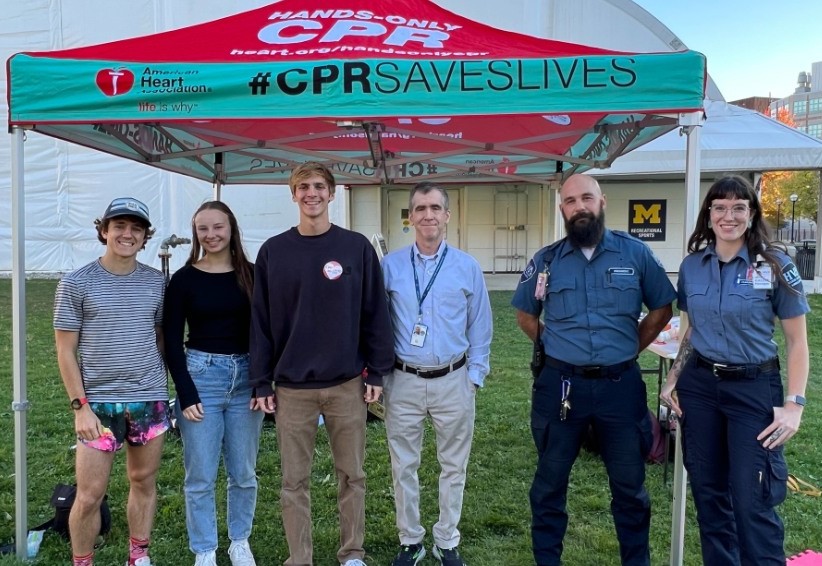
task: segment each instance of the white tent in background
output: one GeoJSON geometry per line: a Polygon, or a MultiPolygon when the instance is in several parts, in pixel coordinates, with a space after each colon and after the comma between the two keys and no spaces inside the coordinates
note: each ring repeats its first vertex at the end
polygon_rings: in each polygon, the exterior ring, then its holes
{"type": "MultiPolygon", "coordinates": [[[[822,169],[822,140],[816,139],[760,113],[721,101],[705,100],[706,121],[701,134],[701,170],[703,175],[727,172],[752,171],[756,172],[822,169]]],[[[620,158],[609,169],[592,171],[593,175],[602,178],[639,175],[656,176],[685,175],[685,138],[676,132],[670,132],[620,158]]]]}
{"type": "MultiPolygon", "coordinates": [[[[704,104],[706,119],[701,131],[700,148],[701,195],[718,176],[728,173],[753,174],[756,182],[756,175],[770,171],[822,170],[822,140],[810,136],[760,113],[721,101],[706,100],[704,104]]],[[[651,191],[656,195],[669,195],[669,207],[676,212],[683,203],[670,196],[679,194],[684,181],[686,168],[686,139],[675,130],[623,156],[607,169],[590,171],[607,188],[616,184],[627,188],[640,199],[642,191],[651,191]]],[[[679,235],[684,231],[673,229],[667,243],[658,245],[655,250],[669,269],[678,264],[684,241],[679,235]]],[[[813,280],[805,282],[805,292],[822,292],[822,254],[817,254],[813,271],[813,280]]],[[[680,221],[671,214],[670,228],[680,221]]],[[[687,223],[685,227],[685,239],[690,231],[687,223]]],[[[817,218],[817,226],[822,222],[822,218],[817,218]]],[[[822,238],[822,233],[817,233],[817,239],[822,238]]]]}
{"type": "MultiPolygon", "coordinates": [[[[358,0],[361,12],[387,22],[403,9],[402,21],[456,22],[423,53],[394,49],[381,23],[373,34],[347,33],[333,39],[349,55],[325,56],[333,51],[321,47],[278,52],[277,56],[296,55],[315,85],[313,92],[287,85],[281,77],[295,70],[276,58],[248,84],[248,58],[269,54],[272,36],[263,34],[274,14],[296,14],[300,0],[282,0],[277,3],[220,20],[158,34],[68,50],[15,54],[7,63],[9,118],[11,126],[11,199],[13,344],[17,554],[25,556],[26,522],[26,381],[25,252],[29,239],[24,229],[26,196],[48,205],[53,199],[54,187],[26,190],[24,132],[32,131],[214,183],[216,197],[222,185],[252,181],[281,185],[289,168],[309,157],[336,164],[355,166],[346,184],[412,183],[427,178],[451,183],[512,181],[534,184],[546,193],[545,181],[589,168],[607,166],[618,156],[677,126],[690,130],[688,178],[698,179],[698,137],[705,78],[705,57],[695,52],[630,53],[631,68],[618,67],[616,57],[628,57],[624,52],[539,39],[482,26],[425,0],[401,8],[383,0],[358,0]],[[568,59],[575,70],[581,57],[606,60],[620,71],[629,71],[634,80],[624,83],[611,78],[608,91],[572,93],[571,87],[598,88],[584,75],[570,75],[549,96],[520,81],[499,89],[488,78],[480,89],[462,82],[440,81],[440,100],[427,83],[409,79],[400,102],[367,82],[362,89],[322,90],[329,61],[343,59],[346,65],[372,65],[375,57],[361,58],[363,51],[384,52],[397,70],[415,69],[417,55],[428,55],[434,74],[439,73],[435,54],[447,55],[460,70],[462,57],[514,60],[521,73],[530,74],[529,64],[547,76],[550,56],[560,76],[568,59]],[[277,85],[284,94],[304,97],[285,107],[277,98],[251,98],[266,93],[272,73],[279,72],[277,85]],[[461,129],[453,136],[431,132],[431,121],[443,112],[461,129]],[[193,71],[200,83],[183,87],[183,78],[153,80],[154,73],[190,76],[193,71]],[[450,168],[447,159],[463,152],[448,144],[468,145],[467,156],[450,168]],[[431,166],[407,175],[409,160],[429,161],[431,166]],[[476,166],[477,154],[499,160],[486,163],[476,166]],[[383,140],[391,139],[391,149],[383,150],[383,140]],[[452,39],[447,52],[440,43],[452,39]],[[471,51],[479,44],[488,52],[471,51]],[[129,78],[114,83],[110,76],[129,78]]],[[[315,29],[338,17],[336,11],[316,9],[305,29],[315,29]]],[[[283,38],[283,43],[316,41],[316,33],[283,38]]],[[[71,193],[81,204],[87,196],[86,186],[75,186],[71,193]]],[[[402,42],[424,42],[428,39],[409,35],[402,42]]],[[[110,191],[117,186],[107,178],[101,187],[110,191]]],[[[71,207],[60,210],[70,220],[71,207]]]]}
{"type": "MultiPolygon", "coordinates": [[[[83,187],[86,214],[72,214],[73,227],[60,236],[68,239],[90,231],[89,219],[99,213],[99,205],[106,202],[112,186],[130,186],[161,215],[168,232],[187,226],[191,210],[212,192],[206,183],[173,175],[40,136],[30,136],[27,155],[32,158],[26,172],[29,223],[25,253],[12,254],[10,218],[18,213],[8,197],[0,202],[0,270],[8,270],[12,264],[35,266],[44,271],[62,271],[82,263],[81,255],[100,251],[98,242],[78,243],[69,254],[55,254],[48,230],[62,204],[53,198],[54,187],[83,187]],[[162,195],[155,201],[148,200],[149,192],[162,195]],[[46,218],[42,225],[31,221],[46,218]]],[[[599,172],[602,179],[622,181],[640,177],[669,181],[676,189],[666,193],[681,199],[679,234],[693,224],[698,203],[698,178],[683,191],[686,165],[705,171],[710,176],[727,171],[762,171],[780,169],[822,168],[820,142],[777,124],[759,115],[724,104],[721,92],[709,77],[706,94],[712,101],[706,102],[706,135],[711,137],[700,144],[702,151],[685,153],[686,140],[675,131],[648,148],[646,152],[624,156],[608,170],[599,172]],[[734,168],[721,160],[726,157],[734,160],[734,168]]],[[[16,51],[53,49],[101,42],[189,25],[264,5],[273,0],[203,0],[193,3],[153,0],[85,1],[72,8],[47,0],[29,0],[10,4],[0,19],[0,54],[4,59],[16,51]]],[[[681,51],[687,48],[675,34],[645,10],[629,0],[508,0],[503,10],[498,3],[469,0],[435,0],[441,6],[501,28],[547,38],[628,51],[681,51]]],[[[245,239],[252,252],[278,226],[290,226],[291,216],[262,215],[260,210],[277,210],[280,200],[273,190],[260,191],[250,186],[227,196],[244,219],[245,239]]],[[[680,476],[671,562],[681,564],[684,482],[680,476]]],[[[0,162],[0,194],[9,195],[9,160],[0,162]]],[[[331,211],[338,224],[354,214],[346,206],[331,211]]],[[[0,153],[16,153],[8,136],[0,136],[0,153]]],[[[25,415],[26,405],[15,400],[16,419],[25,415]]],[[[15,374],[22,370],[24,356],[15,355],[15,374]]],[[[671,251],[671,262],[681,259],[681,245],[671,251]]],[[[659,195],[662,183],[645,186],[659,195]]],[[[159,238],[153,249],[144,252],[146,258],[155,256],[159,238]]],[[[5,75],[0,72],[0,91],[5,92],[5,75]]],[[[185,254],[179,253],[174,264],[181,264],[185,254]]],[[[4,116],[6,96],[0,98],[4,116]]],[[[24,468],[16,467],[17,475],[24,475],[24,468]]],[[[694,128],[698,140],[701,128],[694,128]]],[[[18,338],[26,333],[17,329],[18,338]]]]}

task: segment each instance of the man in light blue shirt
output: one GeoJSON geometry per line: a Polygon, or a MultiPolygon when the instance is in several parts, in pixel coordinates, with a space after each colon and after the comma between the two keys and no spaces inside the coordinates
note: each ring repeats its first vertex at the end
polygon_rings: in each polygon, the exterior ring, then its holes
{"type": "Polygon", "coordinates": [[[416,565],[425,555],[424,540],[425,532],[420,520],[418,470],[420,462],[425,417],[430,414],[437,439],[437,453],[441,468],[439,483],[439,518],[433,529],[433,554],[443,566],[464,566],[457,548],[460,542],[459,522],[475,418],[475,394],[488,372],[492,325],[490,302],[481,269],[476,259],[445,242],[447,224],[450,218],[448,193],[435,183],[425,182],[415,186],[410,193],[409,218],[416,231],[416,244],[390,253],[382,262],[393,327],[396,361],[394,373],[386,377],[384,385],[385,421],[392,466],[397,522],[401,547],[391,566],[416,565]]]}

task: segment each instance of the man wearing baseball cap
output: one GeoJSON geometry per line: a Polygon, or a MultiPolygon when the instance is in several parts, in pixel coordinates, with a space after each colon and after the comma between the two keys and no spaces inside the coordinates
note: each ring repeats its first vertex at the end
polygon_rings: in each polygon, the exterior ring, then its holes
{"type": "MultiPolygon", "coordinates": [[[[129,216],[144,221],[147,228],[151,226],[148,209],[146,205],[139,200],[129,197],[115,198],[109,205],[104,213],[101,221],[105,221],[118,217],[127,217],[129,216]]],[[[150,234],[146,239],[150,239],[150,234]]],[[[99,223],[95,223],[99,227],[99,223]]]]}
{"type": "Polygon", "coordinates": [[[162,357],[162,336],[161,331],[164,278],[160,271],[138,262],[136,256],[153,234],[147,206],[135,198],[115,198],[95,224],[99,241],[106,246],[102,257],[64,276],[57,286],[53,320],[59,369],[75,418],[77,495],[70,514],[69,523],[74,566],[93,565],[94,544],[100,529],[100,506],[106,492],[115,453],[125,445],[127,453],[126,469],[130,485],[127,511],[130,539],[128,566],[151,566],[148,548],[156,507],[156,477],[161,457],[164,433],[170,427],[166,370],[162,357]]]}

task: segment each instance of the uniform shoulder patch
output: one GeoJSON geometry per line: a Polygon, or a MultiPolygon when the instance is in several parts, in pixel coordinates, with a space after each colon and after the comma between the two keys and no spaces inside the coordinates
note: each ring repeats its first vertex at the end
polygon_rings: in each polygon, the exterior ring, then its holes
{"type": "Polygon", "coordinates": [[[789,262],[783,266],[782,271],[783,275],[790,286],[795,287],[801,284],[802,279],[799,273],[797,268],[793,262],[789,262]]]}
{"type": "Polygon", "coordinates": [[[521,277],[519,282],[523,283],[529,280],[536,272],[536,265],[534,259],[532,258],[527,265],[524,271],[522,272],[521,277]]]}

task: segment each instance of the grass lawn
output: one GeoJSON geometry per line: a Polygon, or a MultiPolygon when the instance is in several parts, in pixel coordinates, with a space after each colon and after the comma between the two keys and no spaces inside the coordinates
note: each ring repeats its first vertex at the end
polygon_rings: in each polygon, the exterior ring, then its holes
{"type": "MultiPolygon", "coordinates": [[[[530,547],[528,492],[535,464],[535,453],[529,430],[530,378],[528,367],[530,345],[517,328],[509,292],[491,292],[496,336],[492,348],[492,371],[477,398],[477,421],[461,525],[463,555],[471,566],[533,564],[530,547]]],[[[73,418],[56,366],[51,319],[54,281],[33,280],[28,283],[28,423],[29,525],[38,524],[53,514],[48,503],[54,484],[73,482],[73,418]]],[[[598,458],[583,452],[574,467],[569,494],[570,523],[563,556],[567,565],[618,565],[618,551],[611,518],[606,474],[598,458]]],[[[397,548],[389,459],[382,422],[369,422],[366,469],[368,473],[366,542],[368,565],[388,565],[397,548]]],[[[159,479],[159,502],[151,553],[157,565],[192,565],[185,532],[181,442],[171,435],[166,443],[159,479]]],[[[810,296],[813,310],[808,319],[811,356],[811,374],[802,429],[786,448],[791,472],[819,486],[822,482],[822,383],[818,378],[822,362],[822,296],[810,296]]],[[[14,534],[14,474],[11,357],[11,320],[10,281],[1,280],[0,289],[0,545],[10,541],[14,534]]],[[[273,424],[265,423],[259,458],[260,493],[251,545],[261,566],[281,564],[288,555],[279,514],[279,461],[273,424]]],[[[325,435],[319,434],[312,480],[315,562],[321,565],[334,564],[338,540],[335,478],[325,435]]],[[[808,548],[822,551],[822,498],[791,494],[780,510],[786,526],[786,552],[790,556],[808,548]]],[[[668,565],[671,522],[671,487],[663,484],[663,467],[648,465],[647,487],[654,503],[651,530],[652,564],[668,565]]],[[[117,457],[108,494],[113,516],[113,530],[97,553],[98,565],[122,564],[126,555],[127,533],[124,509],[127,491],[123,456],[117,457]]],[[[425,544],[431,548],[430,529],[436,518],[438,472],[432,434],[427,435],[420,475],[422,517],[429,534],[425,544]]],[[[36,562],[40,564],[66,564],[70,559],[69,544],[52,533],[46,536],[36,562]]],[[[686,533],[686,564],[701,564],[693,505],[689,503],[686,533]]],[[[221,518],[218,564],[229,565],[224,520],[221,518]]],[[[656,377],[647,376],[649,403],[656,407],[656,377]]],[[[640,358],[644,368],[656,367],[657,357],[646,353],[640,358]]],[[[0,558],[0,566],[17,563],[9,556],[0,558]]],[[[423,564],[436,564],[429,554],[423,564]]]]}

